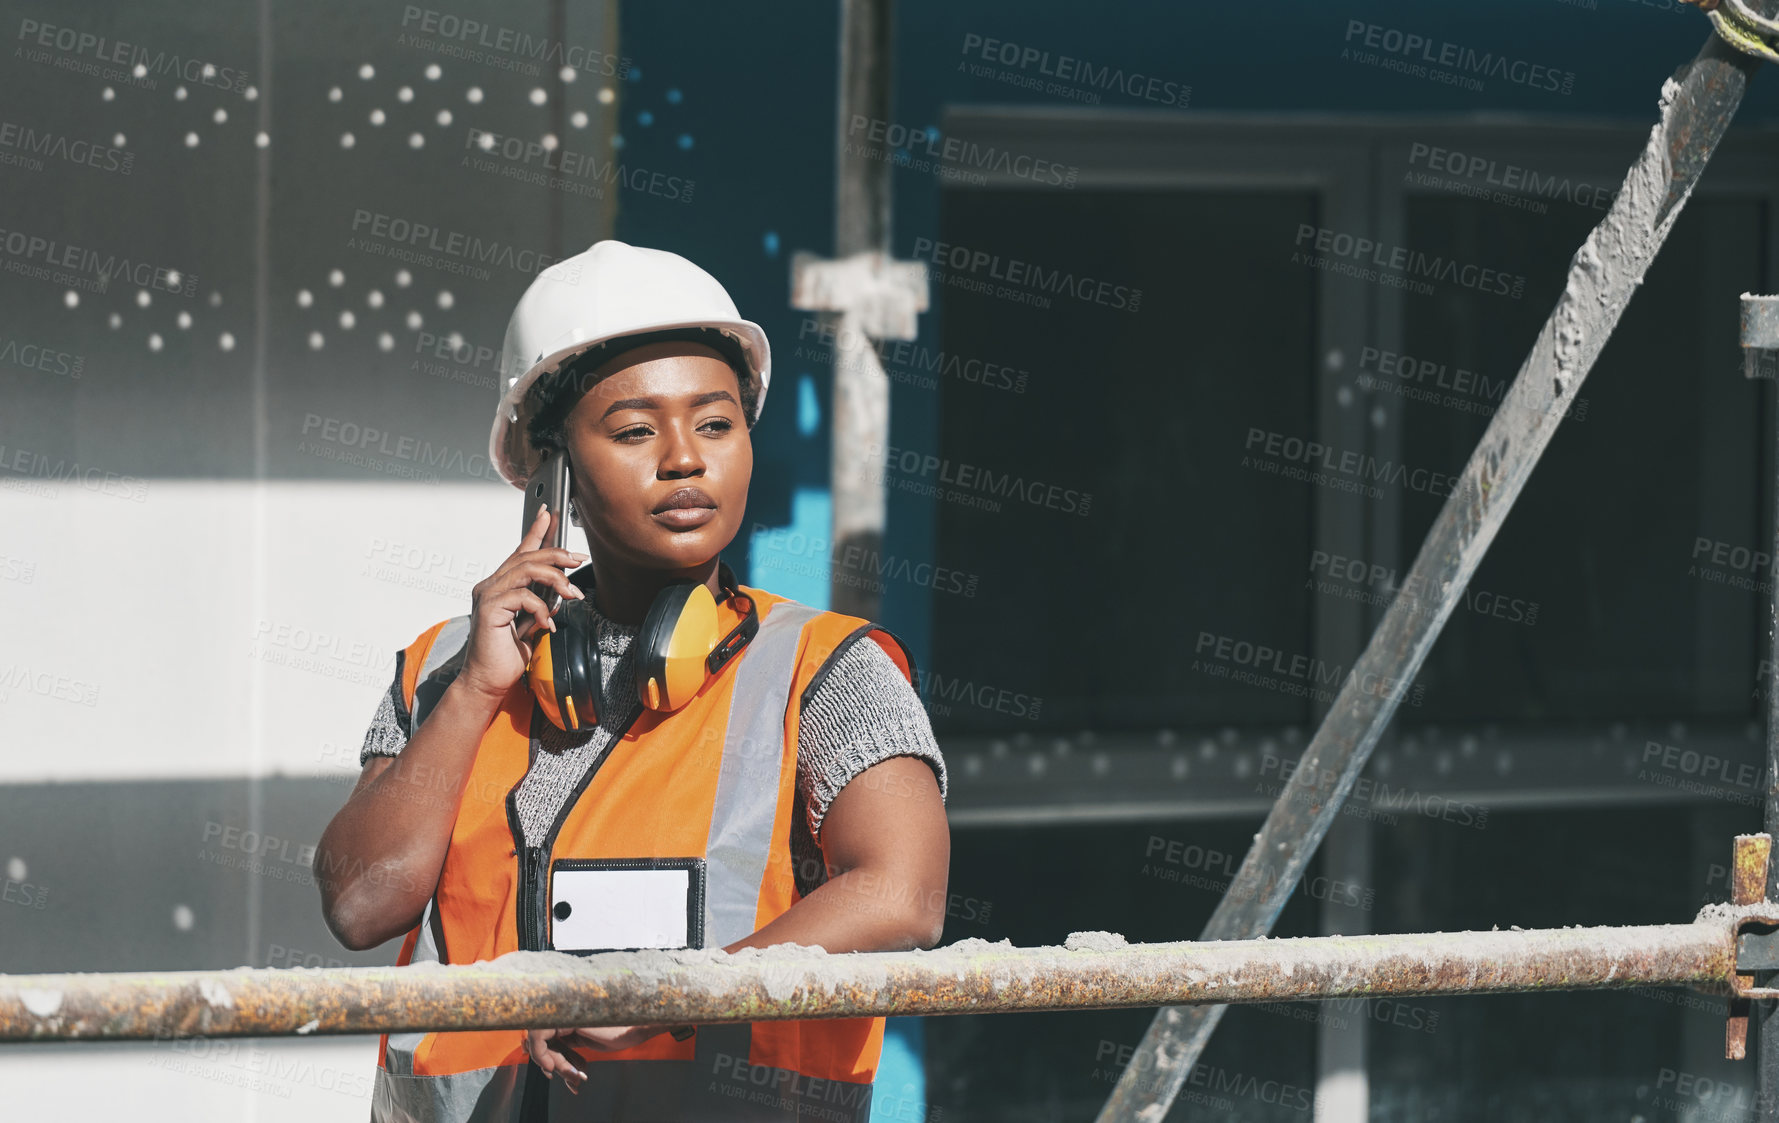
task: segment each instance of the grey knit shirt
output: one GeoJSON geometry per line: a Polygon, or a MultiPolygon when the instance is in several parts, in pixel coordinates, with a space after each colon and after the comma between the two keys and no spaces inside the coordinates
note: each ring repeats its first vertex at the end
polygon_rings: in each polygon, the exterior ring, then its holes
{"type": "MultiPolygon", "coordinates": [[[[943,799],[948,787],[945,764],[918,696],[889,655],[876,643],[862,638],[849,646],[810,696],[798,719],[797,792],[803,815],[793,817],[791,851],[799,892],[807,893],[827,879],[818,841],[825,816],[840,791],[861,772],[896,755],[923,758],[934,770],[943,799]]],[[[600,714],[598,727],[578,734],[564,732],[546,721],[534,721],[534,759],[515,796],[524,845],[541,845],[583,775],[598,762],[640,706],[632,700],[628,708],[600,714]]],[[[636,699],[634,659],[628,655],[638,628],[613,621],[592,609],[607,699],[636,699]]],[[[361,767],[372,755],[398,755],[412,733],[403,722],[399,675],[381,698],[361,750],[361,767]]]]}

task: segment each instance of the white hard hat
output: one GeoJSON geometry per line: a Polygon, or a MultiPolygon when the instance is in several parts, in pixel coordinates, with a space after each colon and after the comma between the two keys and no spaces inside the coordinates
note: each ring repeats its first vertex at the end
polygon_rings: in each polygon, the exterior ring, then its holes
{"type": "Polygon", "coordinates": [[[521,489],[543,459],[527,440],[527,394],[541,376],[557,371],[566,361],[596,345],[626,335],[679,328],[711,327],[736,341],[755,384],[756,414],[765,401],[770,371],[770,346],[759,325],[741,318],[732,299],[716,279],[684,257],[667,251],[632,246],[617,240],[601,240],[587,250],[542,270],[520,299],[509,322],[502,351],[501,370],[504,385],[490,439],[490,459],[505,480],[521,489]]]}

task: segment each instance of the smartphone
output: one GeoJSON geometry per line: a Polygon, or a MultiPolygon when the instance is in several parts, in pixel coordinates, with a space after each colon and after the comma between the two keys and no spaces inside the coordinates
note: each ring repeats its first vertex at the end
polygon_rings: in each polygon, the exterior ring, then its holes
{"type": "MultiPolygon", "coordinates": [[[[547,506],[549,511],[549,526],[543,541],[543,548],[562,548],[566,546],[568,525],[567,508],[570,496],[570,466],[566,450],[557,450],[549,455],[528,481],[525,490],[524,515],[522,534],[528,532],[542,507],[547,506]]],[[[531,588],[549,607],[552,615],[560,606],[563,597],[551,587],[534,583],[531,588]]],[[[516,632],[521,639],[527,638],[538,622],[528,613],[521,613],[515,621],[516,632]]]]}

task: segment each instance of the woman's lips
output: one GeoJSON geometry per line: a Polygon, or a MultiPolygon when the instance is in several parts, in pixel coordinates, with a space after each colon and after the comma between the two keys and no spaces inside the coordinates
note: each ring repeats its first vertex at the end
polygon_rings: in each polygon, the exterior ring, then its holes
{"type": "Polygon", "coordinates": [[[702,525],[714,517],[716,510],[715,500],[700,488],[687,486],[677,490],[667,497],[652,513],[655,518],[668,526],[678,529],[688,529],[702,525]]]}
{"type": "Polygon", "coordinates": [[[690,529],[704,524],[714,518],[717,510],[713,507],[696,506],[671,508],[653,513],[653,517],[663,524],[676,529],[690,529]]]}

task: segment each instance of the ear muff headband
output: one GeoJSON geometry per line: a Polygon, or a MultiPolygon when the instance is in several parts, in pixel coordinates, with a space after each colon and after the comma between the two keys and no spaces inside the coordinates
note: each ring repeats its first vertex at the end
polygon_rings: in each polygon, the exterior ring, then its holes
{"type": "Polygon", "coordinates": [[[565,729],[576,732],[593,727],[598,721],[589,681],[592,670],[589,666],[589,648],[596,648],[596,638],[591,621],[584,611],[573,614],[577,618],[565,627],[559,626],[568,674],[564,702],[565,729]]]}
{"type": "Polygon", "coordinates": [[[567,612],[559,610],[555,617],[557,630],[543,636],[543,649],[549,651],[553,673],[548,683],[550,693],[546,713],[559,728],[569,729],[572,724],[569,719],[566,701],[572,694],[568,649],[566,641],[567,612]]]}
{"type": "Polygon", "coordinates": [[[759,628],[759,618],[753,598],[732,590],[730,595],[745,601],[747,606],[742,620],[711,652],[706,662],[708,673],[715,675],[754,638],[759,628]]]}

